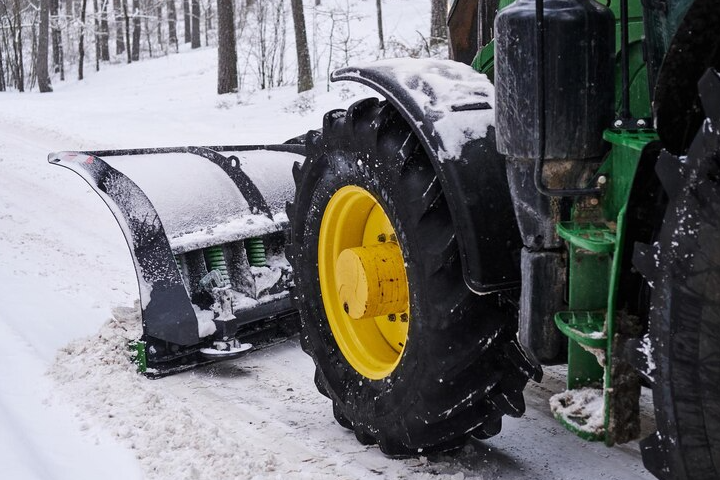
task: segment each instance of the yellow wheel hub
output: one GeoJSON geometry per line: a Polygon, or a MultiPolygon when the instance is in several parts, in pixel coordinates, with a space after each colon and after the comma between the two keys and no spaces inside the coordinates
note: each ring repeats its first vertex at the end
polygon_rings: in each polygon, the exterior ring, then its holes
{"type": "Polygon", "coordinates": [[[343,355],[357,372],[370,379],[382,379],[391,373],[399,363],[406,344],[409,322],[409,289],[402,251],[389,218],[379,203],[368,191],[356,186],[346,186],[337,191],[330,200],[323,215],[318,243],[318,261],[319,277],[324,307],[333,334],[343,355]]]}

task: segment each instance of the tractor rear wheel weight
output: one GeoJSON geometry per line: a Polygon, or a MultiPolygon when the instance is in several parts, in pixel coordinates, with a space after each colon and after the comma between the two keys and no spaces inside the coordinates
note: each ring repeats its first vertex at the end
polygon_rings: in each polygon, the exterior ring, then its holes
{"type": "Polygon", "coordinates": [[[352,429],[363,443],[378,443],[382,451],[393,456],[457,448],[476,430],[486,437],[498,432],[502,415],[520,416],[525,408],[522,392],[528,377],[512,358],[517,327],[515,318],[497,295],[476,296],[464,284],[454,229],[444,194],[425,151],[397,110],[388,103],[367,99],[356,103],[347,110],[326,113],[322,132],[308,133],[308,158],[295,172],[297,188],[295,202],[287,207],[292,229],[291,258],[300,295],[294,297],[303,321],[302,345],[317,366],[316,385],[333,400],[335,418],[344,426],[352,429]],[[394,322],[407,321],[406,341],[382,367],[370,372],[347,358],[348,349],[333,331],[332,323],[363,322],[366,318],[328,319],[337,312],[321,294],[322,277],[329,273],[318,272],[318,260],[328,252],[318,251],[321,229],[329,205],[335,210],[338,192],[354,192],[370,196],[390,222],[395,238],[378,239],[379,243],[396,241],[402,253],[407,279],[409,318],[395,315],[394,322]]]}
{"type": "MultiPolygon", "coordinates": [[[[720,398],[717,394],[717,386],[720,382],[720,199],[720,118],[707,118],[694,140],[685,158],[681,159],[666,152],[660,155],[656,170],[669,199],[662,227],[654,245],[640,245],[635,254],[635,265],[652,287],[649,332],[652,360],[653,395],[657,432],[640,442],[645,466],[661,480],[680,479],[707,480],[720,478],[720,398]]],[[[720,95],[720,78],[714,80],[715,96],[720,95]]],[[[711,109],[705,104],[706,114],[718,108],[711,109]]]]}

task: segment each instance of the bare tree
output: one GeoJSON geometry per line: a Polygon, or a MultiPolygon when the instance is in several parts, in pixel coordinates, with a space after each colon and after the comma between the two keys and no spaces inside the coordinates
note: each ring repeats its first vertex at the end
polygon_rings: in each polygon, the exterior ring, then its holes
{"type": "Polygon", "coordinates": [[[167,0],[168,22],[169,44],[174,45],[176,53],[178,50],[177,25],[177,16],[175,2],[174,0],[167,0]]]}
{"type": "Polygon", "coordinates": [[[201,47],[200,32],[200,5],[199,0],[192,0],[191,5],[192,34],[191,35],[191,48],[195,49],[201,47]]]}
{"type": "Polygon", "coordinates": [[[131,46],[130,33],[130,18],[128,12],[128,7],[127,2],[130,0],[122,0],[123,11],[124,15],[125,33],[125,41],[127,57],[127,63],[131,63],[132,59],[131,49],[130,44],[131,46]]]}
{"type": "Polygon", "coordinates": [[[307,39],[302,0],[291,0],[291,5],[295,35],[297,53],[298,75],[298,92],[300,93],[309,90],[313,88],[313,83],[310,58],[307,39]]]}
{"type": "Polygon", "coordinates": [[[149,16],[144,16],[144,17],[146,40],[148,47],[149,57],[152,58],[153,56],[152,42],[151,37],[151,33],[149,23],[149,16]]]}
{"type": "Polygon", "coordinates": [[[184,43],[191,43],[192,34],[190,8],[190,0],[183,0],[183,9],[184,31],[184,43]]]}
{"type": "Polygon", "coordinates": [[[24,92],[25,84],[25,78],[23,54],[22,29],[22,20],[20,0],[15,0],[14,5],[14,23],[10,21],[10,33],[13,39],[14,59],[14,69],[13,73],[15,80],[16,87],[19,92],[24,92]]]}
{"type": "Polygon", "coordinates": [[[80,29],[79,44],[78,53],[79,51],[78,64],[78,80],[83,80],[84,76],[83,74],[84,58],[85,53],[84,48],[84,42],[85,24],[86,16],[87,0],[82,0],[81,14],[80,29]]]}
{"type": "Polygon", "coordinates": [[[51,92],[52,88],[49,74],[48,63],[49,39],[49,22],[50,4],[51,0],[41,0],[40,5],[40,20],[36,61],[36,73],[38,80],[38,87],[41,92],[51,92]]]}
{"type": "Polygon", "coordinates": [[[102,61],[110,61],[109,46],[109,29],[107,9],[109,0],[101,0],[100,11],[100,33],[99,37],[100,43],[100,57],[102,61]]]}
{"type": "Polygon", "coordinates": [[[2,92],[6,91],[5,74],[3,62],[3,51],[1,43],[0,45],[0,92],[2,92]]]}
{"type": "Polygon", "coordinates": [[[203,3],[205,20],[206,36],[207,38],[207,31],[214,29],[212,20],[213,18],[212,4],[212,0],[207,0],[207,4],[203,3]]]}
{"type": "Polygon", "coordinates": [[[96,71],[99,71],[100,59],[100,30],[99,26],[98,5],[97,0],[93,0],[93,8],[94,16],[93,14],[94,26],[95,54],[95,63],[96,71]]]}
{"type": "Polygon", "coordinates": [[[50,17],[53,58],[53,69],[54,73],[60,73],[60,80],[65,81],[64,62],[63,54],[62,37],[59,22],[59,0],[51,0],[51,6],[50,17]]]}
{"type": "Polygon", "coordinates": [[[237,91],[238,87],[237,57],[235,23],[233,0],[217,0],[218,28],[218,94],[223,94],[237,91]]]}
{"type": "Polygon", "coordinates": [[[430,45],[433,46],[447,40],[447,27],[446,23],[447,11],[447,0],[431,0],[431,24],[430,45]]]}
{"type": "Polygon", "coordinates": [[[116,54],[120,55],[125,52],[125,44],[123,28],[123,22],[124,18],[123,11],[126,10],[124,0],[113,0],[113,6],[115,23],[116,39],[116,54]]]}
{"type": "Polygon", "coordinates": [[[140,4],[139,0],[133,0],[133,20],[132,43],[132,61],[138,61],[140,57],[140,50],[141,28],[141,15],[140,4]]]}
{"type": "MultiPolygon", "coordinates": [[[[264,0],[255,2],[252,7],[245,7],[241,16],[240,29],[241,33],[248,24],[248,37],[244,40],[248,46],[248,58],[252,57],[254,60],[253,65],[256,70],[257,78],[260,89],[272,88],[283,84],[286,46],[286,17],[285,0],[264,0]],[[245,19],[248,12],[254,17],[250,22],[245,19]]],[[[246,68],[250,64],[245,62],[246,68]]]]}
{"type": "Polygon", "coordinates": [[[383,51],[385,50],[384,41],[383,27],[382,16],[382,0],[376,0],[377,20],[378,27],[379,47],[380,50],[383,51]]]}
{"type": "Polygon", "coordinates": [[[156,28],[157,39],[159,46],[162,51],[165,51],[164,45],[164,41],[162,27],[163,20],[162,11],[162,2],[158,1],[155,5],[156,5],[156,15],[157,19],[156,24],[157,30],[156,28]]]}

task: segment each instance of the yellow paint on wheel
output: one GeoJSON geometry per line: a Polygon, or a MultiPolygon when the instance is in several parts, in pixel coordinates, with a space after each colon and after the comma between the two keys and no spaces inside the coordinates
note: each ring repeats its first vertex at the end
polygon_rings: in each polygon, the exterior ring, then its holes
{"type": "Polygon", "coordinates": [[[355,186],[345,186],[337,191],[330,200],[323,215],[318,243],[318,271],[324,307],[333,334],[343,355],[357,372],[370,379],[382,379],[391,373],[399,363],[407,340],[410,315],[408,283],[402,251],[390,219],[376,199],[365,189],[355,186]]]}

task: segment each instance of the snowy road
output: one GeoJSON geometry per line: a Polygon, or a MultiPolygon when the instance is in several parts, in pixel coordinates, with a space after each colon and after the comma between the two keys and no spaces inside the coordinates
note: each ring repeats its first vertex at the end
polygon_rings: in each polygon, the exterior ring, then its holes
{"type": "MultiPolygon", "coordinates": [[[[561,373],[549,371],[541,385],[531,384],[526,392],[527,414],[521,419],[505,419],[502,433],[489,441],[471,443],[456,455],[393,460],[382,455],[376,447],[364,447],[334,421],[329,401],[314,390],[312,361],[302,353],[296,340],[252,353],[241,359],[155,381],[135,375],[123,349],[126,316],[100,330],[116,305],[131,306],[137,295],[131,261],[118,227],[101,201],[75,175],[46,163],[47,152],[63,148],[95,148],[132,142],[133,137],[148,145],[157,118],[127,123],[134,108],[155,108],[141,97],[119,109],[126,115],[106,116],[109,94],[91,84],[85,92],[99,103],[95,110],[70,113],[72,122],[61,119],[60,110],[73,102],[73,84],[55,93],[53,109],[35,94],[8,96],[0,107],[0,388],[0,462],[3,478],[29,479],[240,478],[365,479],[610,479],[621,480],[653,478],[644,471],[636,443],[611,449],[576,438],[551,418],[547,398],[564,389],[561,373]]],[[[157,144],[179,144],[184,139],[207,134],[207,143],[239,134],[231,125],[215,119],[229,114],[210,105],[201,124],[222,125],[224,129],[196,128],[187,118],[198,118],[198,112],[187,106],[165,108],[164,115],[176,117],[173,129],[163,130],[157,144]]],[[[318,111],[310,118],[289,115],[283,132],[273,131],[274,117],[260,112],[288,100],[281,92],[278,99],[259,102],[252,111],[258,123],[237,142],[249,141],[256,131],[286,137],[320,123],[318,111]]],[[[318,98],[320,112],[348,99],[318,98]]]]}

